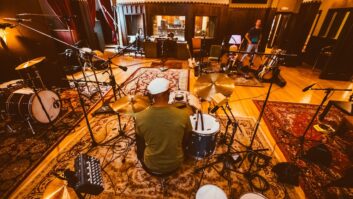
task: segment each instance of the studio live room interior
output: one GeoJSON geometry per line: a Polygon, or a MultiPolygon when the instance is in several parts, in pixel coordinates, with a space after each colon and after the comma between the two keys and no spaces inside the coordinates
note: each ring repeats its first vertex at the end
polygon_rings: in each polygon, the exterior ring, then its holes
{"type": "Polygon", "coordinates": [[[204,199],[353,199],[353,194],[353,45],[353,0],[0,0],[0,199],[204,199]]]}

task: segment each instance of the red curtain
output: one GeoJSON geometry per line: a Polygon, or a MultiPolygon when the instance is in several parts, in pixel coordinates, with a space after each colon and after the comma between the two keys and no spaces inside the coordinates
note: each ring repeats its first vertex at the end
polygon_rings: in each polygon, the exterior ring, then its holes
{"type": "Polygon", "coordinates": [[[70,0],[47,0],[47,1],[61,22],[66,25],[66,23],[71,30],[69,42],[67,38],[65,39],[64,40],[69,43],[74,43],[78,41],[77,26],[72,9],[71,5],[70,0]]]}
{"type": "Polygon", "coordinates": [[[117,43],[117,41],[115,27],[113,19],[112,19],[114,15],[113,14],[112,8],[111,4],[109,0],[99,0],[100,2],[101,7],[103,14],[104,17],[107,23],[111,29],[112,31],[112,39],[113,43],[117,43]]]}
{"type": "Polygon", "coordinates": [[[96,1],[94,0],[87,0],[90,12],[90,21],[92,29],[94,29],[95,25],[96,11],[96,1]]]}

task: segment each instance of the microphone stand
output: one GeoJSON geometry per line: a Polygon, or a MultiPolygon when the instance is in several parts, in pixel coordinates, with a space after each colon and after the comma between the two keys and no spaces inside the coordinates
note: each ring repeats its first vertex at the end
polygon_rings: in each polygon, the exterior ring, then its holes
{"type": "Polygon", "coordinates": [[[78,82],[75,80],[71,80],[73,81],[78,94],[80,105],[83,111],[84,116],[85,120],[89,133],[89,134],[91,138],[91,144],[92,142],[91,148],[93,148],[99,145],[97,144],[99,143],[97,143],[93,134],[93,132],[89,121],[87,111],[86,113],[85,105],[83,100],[82,95],[80,91],[78,82]]]}
{"type": "Polygon", "coordinates": [[[299,151],[298,150],[295,157],[301,157],[304,155],[305,149],[304,151],[304,146],[306,138],[305,137],[309,131],[324,104],[328,99],[330,94],[334,92],[335,91],[352,91],[352,89],[342,89],[326,88],[322,89],[318,88],[312,88],[309,90],[320,90],[325,91],[325,95],[316,111],[306,128],[302,136],[299,137],[299,142],[300,146],[299,151]]]}
{"type": "MultiPolygon", "coordinates": [[[[116,65],[112,63],[112,59],[113,59],[116,57],[121,56],[126,49],[130,48],[133,44],[130,44],[124,48],[120,49],[116,54],[109,58],[103,63],[100,65],[104,65],[107,64],[108,66],[109,71],[107,71],[109,75],[109,84],[112,88],[114,101],[116,101],[118,100],[117,96],[119,96],[120,99],[123,95],[126,96],[125,92],[122,89],[122,85],[117,84],[115,78],[115,76],[112,69],[112,65],[116,65]]],[[[111,100],[106,100],[106,102],[92,114],[94,116],[98,114],[113,114],[115,113],[111,108],[109,105],[110,101],[111,100]]],[[[127,67],[119,66],[117,66],[121,69],[125,71],[127,70],[127,67]]],[[[120,118],[119,114],[118,115],[120,118]]]]}

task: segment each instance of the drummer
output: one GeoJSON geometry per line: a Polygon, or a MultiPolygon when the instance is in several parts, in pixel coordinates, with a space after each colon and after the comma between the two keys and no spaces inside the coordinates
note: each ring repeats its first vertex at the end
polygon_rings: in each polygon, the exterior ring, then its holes
{"type": "Polygon", "coordinates": [[[169,80],[162,78],[156,78],[148,85],[147,89],[151,95],[153,100],[151,107],[141,112],[136,114],[137,151],[138,157],[145,169],[158,174],[165,174],[177,170],[181,165],[184,159],[184,152],[186,141],[192,130],[189,116],[184,109],[180,109],[168,104],[169,98],[169,80]]]}

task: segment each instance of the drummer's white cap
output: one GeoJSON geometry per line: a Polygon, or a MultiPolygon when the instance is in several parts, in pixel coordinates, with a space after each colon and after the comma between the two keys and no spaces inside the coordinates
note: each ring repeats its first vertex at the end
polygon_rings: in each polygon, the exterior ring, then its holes
{"type": "Polygon", "coordinates": [[[155,95],[165,92],[169,89],[169,80],[168,80],[164,78],[157,78],[153,80],[152,80],[148,86],[147,89],[148,90],[150,94],[155,95]]]}

